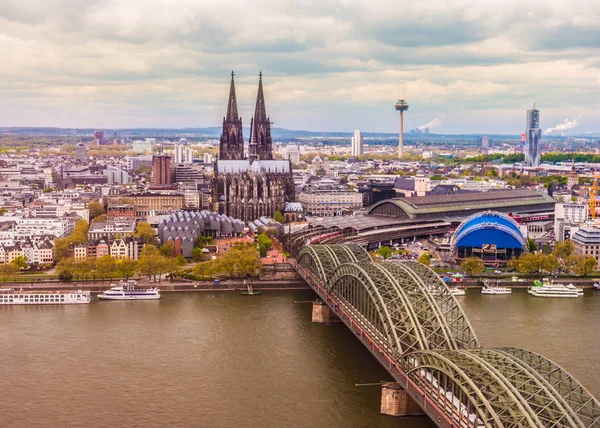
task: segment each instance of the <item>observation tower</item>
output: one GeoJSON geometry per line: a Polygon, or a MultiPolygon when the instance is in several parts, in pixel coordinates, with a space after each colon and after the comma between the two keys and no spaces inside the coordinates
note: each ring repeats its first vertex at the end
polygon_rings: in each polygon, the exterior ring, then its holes
{"type": "Polygon", "coordinates": [[[403,98],[403,78],[401,81],[401,96],[395,105],[395,109],[400,112],[399,131],[399,140],[398,157],[400,160],[403,156],[403,115],[404,111],[408,110],[409,106],[403,98]]]}

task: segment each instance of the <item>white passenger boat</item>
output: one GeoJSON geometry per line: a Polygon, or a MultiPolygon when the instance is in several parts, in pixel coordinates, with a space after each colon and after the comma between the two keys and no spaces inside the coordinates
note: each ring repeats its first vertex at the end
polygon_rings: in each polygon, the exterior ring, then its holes
{"type": "Polygon", "coordinates": [[[583,296],[583,290],[576,287],[571,284],[567,285],[556,283],[551,283],[548,279],[544,279],[542,283],[538,281],[534,281],[534,285],[528,289],[528,293],[536,297],[578,297],[583,296]]]}
{"type": "Polygon", "coordinates": [[[596,290],[600,290],[600,283],[594,283],[594,287],[596,290]]]}
{"type": "Polygon", "coordinates": [[[481,294],[498,295],[503,295],[510,294],[512,293],[512,289],[507,287],[493,286],[488,285],[486,284],[481,290],[481,294]]]}
{"type": "Polygon", "coordinates": [[[456,287],[450,286],[449,289],[451,294],[457,296],[462,296],[466,295],[466,289],[461,287],[456,287]]]}
{"type": "Polygon", "coordinates": [[[84,291],[80,290],[74,291],[26,291],[22,289],[18,291],[13,289],[0,289],[0,305],[45,305],[68,304],[89,304],[91,301],[91,296],[89,291],[84,291]]]}
{"type": "Polygon", "coordinates": [[[111,288],[98,295],[98,298],[102,300],[155,300],[160,299],[159,289],[157,287],[147,288],[137,288],[136,284],[133,280],[132,282],[122,282],[117,285],[111,283],[111,288]]]}

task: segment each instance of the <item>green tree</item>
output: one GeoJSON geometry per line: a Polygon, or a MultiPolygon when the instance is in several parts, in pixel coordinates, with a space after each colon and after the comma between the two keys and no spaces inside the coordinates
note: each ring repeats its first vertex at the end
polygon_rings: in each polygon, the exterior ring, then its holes
{"type": "Polygon", "coordinates": [[[507,263],[507,269],[510,271],[518,271],[519,269],[519,259],[515,257],[512,257],[507,263]]]}
{"type": "Polygon", "coordinates": [[[113,257],[109,255],[105,255],[97,259],[96,266],[96,270],[98,277],[103,280],[106,278],[111,278],[115,275],[117,268],[116,262],[113,257]]]}
{"type": "Polygon", "coordinates": [[[180,267],[186,265],[187,263],[187,261],[185,257],[181,254],[180,254],[175,257],[175,264],[180,267]]]}
{"type": "Polygon", "coordinates": [[[417,261],[427,266],[430,266],[431,258],[430,254],[425,252],[418,257],[418,259],[417,261]]]}
{"type": "Polygon", "coordinates": [[[282,224],[284,224],[284,217],[281,211],[277,210],[273,216],[273,220],[278,222],[282,224]]]}
{"type": "Polygon", "coordinates": [[[160,252],[164,257],[173,258],[176,256],[176,249],[175,245],[173,241],[169,241],[165,243],[160,247],[160,252]]]}
{"type": "Polygon", "coordinates": [[[597,262],[595,258],[591,256],[581,255],[572,255],[568,257],[570,257],[571,271],[575,274],[579,276],[586,276],[591,273],[595,270],[597,266],[597,262]]]}
{"type": "Polygon", "coordinates": [[[88,205],[89,215],[90,219],[94,219],[99,216],[103,214],[104,214],[104,207],[101,203],[97,202],[90,202],[88,205]]]}
{"type": "Polygon", "coordinates": [[[19,273],[19,267],[11,263],[6,263],[8,264],[0,264],[0,277],[2,280],[2,282],[7,282],[7,281],[10,277],[15,275],[19,273]]]}
{"type": "Polygon", "coordinates": [[[566,240],[564,241],[555,243],[552,253],[556,258],[560,267],[560,271],[568,271],[569,269],[567,266],[567,261],[569,257],[573,253],[574,247],[574,243],[570,240],[566,240]]]}
{"type": "Polygon", "coordinates": [[[149,223],[145,222],[138,222],[136,227],[136,231],[135,236],[143,239],[144,243],[156,246],[157,244],[157,238],[153,228],[149,223]]]}
{"type": "Polygon", "coordinates": [[[66,258],[69,257],[69,242],[68,238],[58,238],[54,240],[54,246],[53,251],[54,255],[54,259],[57,263],[66,258]]]}
{"type": "Polygon", "coordinates": [[[528,246],[529,251],[532,253],[536,251],[537,249],[537,248],[536,244],[534,240],[530,238],[527,238],[528,246]]]}
{"type": "Polygon", "coordinates": [[[192,251],[192,253],[191,255],[193,260],[197,262],[202,261],[204,254],[203,249],[199,247],[195,247],[192,251]]]}
{"type": "Polygon", "coordinates": [[[468,275],[472,276],[481,274],[485,269],[484,263],[481,259],[474,257],[468,257],[463,260],[461,264],[461,269],[468,275]]]}
{"type": "Polygon", "coordinates": [[[262,246],[269,250],[273,247],[273,242],[271,238],[264,233],[262,233],[258,235],[257,240],[257,241],[261,247],[262,246]]]}
{"type": "Polygon", "coordinates": [[[117,272],[119,276],[127,280],[133,276],[137,268],[138,261],[127,258],[117,262],[117,272]]]}
{"type": "Polygon", "coordinates": [[[22,255],[18,255],[20,256],[15,257],[10,263],[20,269],[27,269],[29,266],[29,264],[26,257],[22,255]]]}
{"type": "Polygon", "coordinates": [[[392,249],[388,246],[383,246],[378,249],[377,252],[378,255],[385,259],[389,259],[392,255],[392,249]]]}
{"type": "Polygon", "coordinates": [[[87,235],[89,227],[88,223],[84,220],[80,220],[75,224],[74,229],[68,237],[68,243],[74,245],[87,242],[87,235]]]}

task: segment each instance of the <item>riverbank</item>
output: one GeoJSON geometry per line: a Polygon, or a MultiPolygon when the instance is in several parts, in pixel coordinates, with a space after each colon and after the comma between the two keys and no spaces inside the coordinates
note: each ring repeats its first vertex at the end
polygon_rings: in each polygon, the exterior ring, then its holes
{"type": "MultiPolygon", "coordinates": [[[[228,281],[222,281],[216,285],[213,281],[175,281],[171,282],[166,280],[159,283],[151,282],[147,279],[136,280],[138,286],[143,287],[157,286],[161,292],[204,291],[237,291],[246,290],[246,286],[243,281],[234,280],[228,281]]],[[[67,283],[63,282],[26,284],[22,283],[0,283],[0,288],[8,288],[29,290],[34,291],[67,290],[80,290],[89,291],[94,294],[102,292],[108,289],[111,285],[111,281],[97,282],[73,282],[67,283]]],[[[266,291],[275,290],[306,290],[311,288],[302,280],[253,280],[252,287],[256,290],[266,291]]]]}

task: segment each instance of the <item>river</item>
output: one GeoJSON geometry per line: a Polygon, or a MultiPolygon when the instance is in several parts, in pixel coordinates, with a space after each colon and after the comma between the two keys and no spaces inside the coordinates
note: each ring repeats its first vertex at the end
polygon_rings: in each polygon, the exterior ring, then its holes
{"type": "MultiPolygon", "coordinates": [[[[232,292],[164,293],[160,301],[132,302],[93,302],[89,305],[57,306],[0,306],[0,345],[2,360],[0,367],[0,427],[13,427],[363,427],[431,427],[426,418],[396,419],[379,414],[380,387],[356,387],[355,384],[388,380],[389,376],[343,325],[319,325],[311,323],[311,305],[293,302],[315,299],[312,291],[280,291],[247,298],[232,292]]],[[[459,298],[484,346],[521,346],[540,352],[557,362],[586,384],[593,393],[600,396],[599,355],[600,294],[589,289],[583,299],[536,299],[519,290],[510,296],[482,296],[472,289],[467,296],[459,298]]]]}

